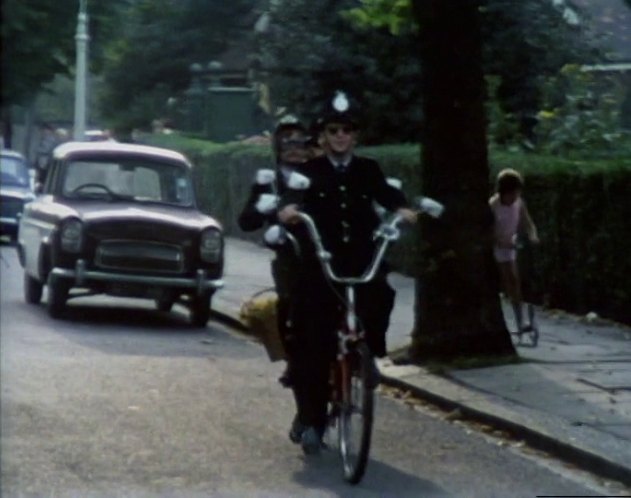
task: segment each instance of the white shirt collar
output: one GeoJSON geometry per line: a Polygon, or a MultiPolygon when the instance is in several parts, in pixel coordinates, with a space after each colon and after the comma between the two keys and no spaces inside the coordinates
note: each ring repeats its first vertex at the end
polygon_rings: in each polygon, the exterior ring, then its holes
{"type": "Polygon", "coordinates": [[[331,155],[327,154],[327,158],[335,168],[342,167],[347,168],[350,163],[352,160],[353,155],[349,154],[344,157],[340,160],[340,159],[333,158],[331,155]]]}

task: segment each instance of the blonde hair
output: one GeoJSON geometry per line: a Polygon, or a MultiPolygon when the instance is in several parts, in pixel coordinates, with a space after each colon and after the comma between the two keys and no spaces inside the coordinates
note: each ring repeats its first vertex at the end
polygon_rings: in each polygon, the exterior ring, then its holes
{"type": "Polygon", "coordinates": [[[523,189],[524,182],[521,174],[517,171],[511,168],[505,168],[500,171],[497,176],[497,180],[496,184],[497,192],[501,194],[523,189]]]}

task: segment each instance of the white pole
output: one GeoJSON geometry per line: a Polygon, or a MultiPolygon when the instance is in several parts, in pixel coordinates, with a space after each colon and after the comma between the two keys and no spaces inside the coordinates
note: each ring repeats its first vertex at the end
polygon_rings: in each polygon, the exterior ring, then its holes
{"type": "Polygon", "coordinates": [[[86,122],[86,97],[87,75],[87,49],[89,38],[87,25],[88,19],[86,4],[87,0],[80,0],[80,9],[78,15],[77,29],[75,38],[76,42],[76,66],[75,89],[74,128],[73,137],[75,141],[84,141],[86,122]]]}

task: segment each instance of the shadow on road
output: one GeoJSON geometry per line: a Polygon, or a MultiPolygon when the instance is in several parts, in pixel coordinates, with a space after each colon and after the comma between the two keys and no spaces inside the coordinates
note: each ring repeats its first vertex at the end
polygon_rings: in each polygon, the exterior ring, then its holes
{"type": "Polygon", "coordinates": [[[401,471],[381,461],[370,460],[363,481],[355,486],[350,486],[343,481],[339,456],[336,450],[330,449],[315,457],[304,457],[304,466],[302,470],[294,474],[294,480],[309,488],[322,489],[335,494],[341,498],[348,498],[372,496],[382,498],[390,497],[403,498],[450,498],[450,494],[431,482],[401,471]]]}
{"type": "Polygon", "coordinates": [[[114,302],[94,304],[84,299],[70,302],[60,319],[54,320],[49,318],[44,305],[36,307],[22,303],[16,303],[17,308],[26,312],[34,330],[44,327],[50,332],[60,335],[76,344],[113,355],[144,356],[214,357],[248,359],[264,355],[263,351],[249,343],[238,339],[228,332],[222,324],[210,320],[205,328],[196,328],[189,325],[188,318],[184,308],[175,307],[171,312],[162,312],[146,307],[134,307],[114,302]]]}

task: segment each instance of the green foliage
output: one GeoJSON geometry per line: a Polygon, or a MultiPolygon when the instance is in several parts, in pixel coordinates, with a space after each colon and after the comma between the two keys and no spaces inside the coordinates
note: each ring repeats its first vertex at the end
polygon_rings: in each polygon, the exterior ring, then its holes
{"type": "Polygon", "coordinates": [[[354,0],[342,0],[338,2],[315,2],[308,0],[280,0],[275,2],[270,12],[270,29],[259,38],[259,56],[268,70],[272,101],[275,107],[287,109],[302,116],[307,122],[314,120],[323,107],[339,88],[348,92],[356,102],[362,125],[362,143],[385,143],[402,140],[414,141],[419,139],[419,124],[422,116],[419,79],[420,67],[415,33],[402,32],[400,36],[394,36],[386,29],[369,29],[352,21],[348,10],[357,5],[354,0]]]}
{"type": "MultiPolygon", "coordinates": [[[[631,316],[628,304],[631,300],[631,260],[627,257],[631,252],[631,204],[627,198],[631,188],[631,163],[629,156],[605,159],[578,159],[541,154],[513,152],[492,149],[490,155],[491,177],[489,181],[489,196],[492,190],[493,179],[500,169],[512,166],[525,176],[525,199],[540,233],[542,244],[530,262],[532,266],[523,269],[524,282],[534,301],[581,313],[593,310],[604,316],[631,323],[631,316]]],[[[260,234],[244,234],[237,228],[236,219],[247,197],[256,169],[270,167],[272,159],[269,147],[257,145],[245,146],[239,143],[220,145],[173,135],[152,137],[152,143],[181,150],[196,164],[199,195],[203,209],[222,221],[228,234],[252,240],[260,240],[260,234]]],[[[387,176],[395,176],[403,181],[405,192],[409,199],[423,192],[420,182],[420,150],[418,144],[362,148],[359,153],[378,159],[387,176]]],[[[416,276],[419,258],[418,239],[409,231],[392,253],[391,261],[397,270],[416,276]]],[[[521,254],[522,261],[527,262],[526,254],[521,254]]]]}
{"type": "Polygon", "coordinates": [[[205,64],[220,54],[228,45],[230,38],[237,34],[241,35],[241,21],[257,2],[253,0],[236,0],[229,2],[209,2],[205,0],[138,0],[131,3],[123,16],[125,21],[120,24],[118,33],[107,47],[104,71],[106,89],[102,103],[103,113],[113,126],[120,129],[146,128],[153,119],[164,117],[167,113],[166,104],[168,99],[177,95],[190,84],[189,66],[193,63],[205,64]]]}
{"type": "MultiPolygon", "coordinates": [[[[26,104],[49,82],[58,74],[68,74],[74,65],[76,23],[79,3],[64,1],[52,2],[48,0],[5,0],[2,7],[2,106],[26,104]]],[[[112,20],[116,15],[118,6],[126,0],[115,0],[106,2],[90,2],[90,10],[91,60],[94,69],[98,69],[103,39],[109,35],[112,20]]]]}
{"type": "Polygon", "coordinates": [[[23,103],[33,96],[40,86],[49,81],[55,74],[67,70],[69,58],[73,45],[73,21],[76,17],[76,6],[72,6],[65,2],[47,2],[43,0],[26,2],[22,0],[7,0],[3,5],[2,40],[2,89],[3,99],[13,104],[23,103]]]}
{"type": "Polygon", "coordinates": [[[540,149],[548,153],[594,155],[626,153],[627,157],[631,157],[631,139],[622,133],[621,128],[620,112],[624,95],[624,87],[612,76],[600,75],[584,71],[575,65],[567,65],[555,76],[547,80],[544,89],[544,107],[538,114],[539,122],[536,131],[540,149]]]}
{"type": "Polygon", "coordinates": [[[525,120],[535,115],[540,107],[541,97],[541,79],[557,73],[560,68],[569,63],[593,63],[603,58],[598,46],[598,42],[591,37],[585,25],[573,26],[567,23],[560,12],[554,7],[553,2],[545,2],[529,0],[518,2],[510,0],[488,0],[484,9],[483,24],[485,43],[485,73],[499,76],[499,83],[491,96],[498,98],[503,110],[516,116],[522,127],[521,133],[529,134],[529,127],[525,120]]]}
{"type": "MultiPolygon", "coordinates": [[[[490,120],[494,136],[500,143],[521,141],[532,138],[532,128],[535,121],[534,117],[541,106],[542,92],[541,82],[543,78],[553,75],[566,63],[593,63],[603,59],[597,41],[592,38],[585,26],[570,26],[551,2],[528,0],[517,2],[513,0],[487,0],[481,3],[484,50],[484,72],[495,77],[488,93],[492,105],[496,107],[490,120]]],[[[395,34],[408,34],[417,28],[412,15],[411,0],[362,0],[360,6],[347,10],[344,14],[354,25],[377,32],[386,29],[395,34]]],[[[407,136],[400,136],[400,140],[407,140],[407,136]]],[[[406,45],[398,50],[406,50],[406,45]]]]}
{"type": "Polygon", "coordinates": [[[410,0],[360,0],[361,6],[350,9],[343,13],[350,20],[360,26],[364,27],[379,28],[377,29],[386,28],[394,35],[398,35],[407,30],[414,30],[416,27],[413,20],[412,8],[410,0]]]}

